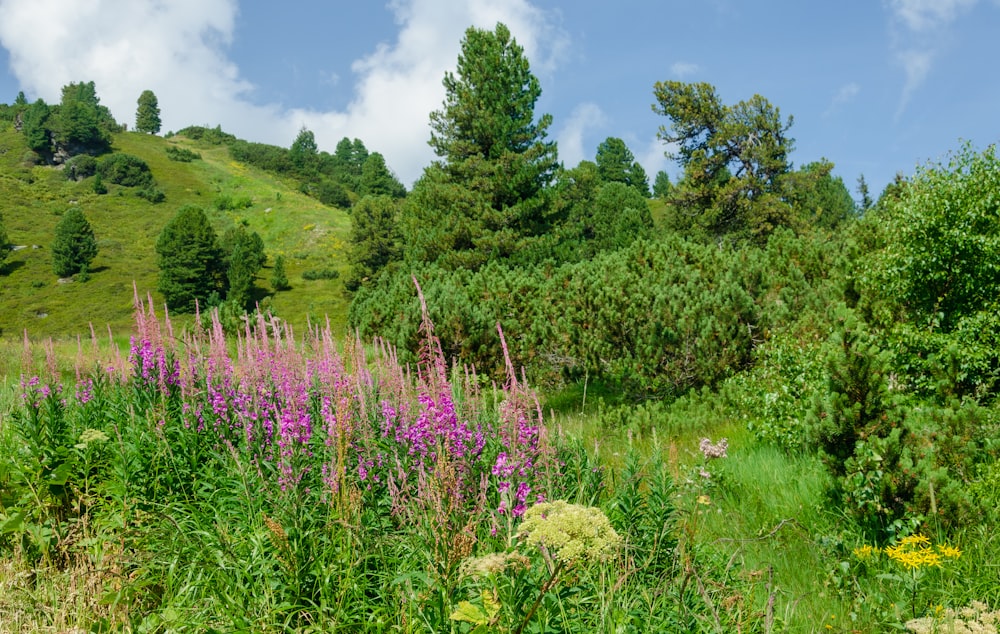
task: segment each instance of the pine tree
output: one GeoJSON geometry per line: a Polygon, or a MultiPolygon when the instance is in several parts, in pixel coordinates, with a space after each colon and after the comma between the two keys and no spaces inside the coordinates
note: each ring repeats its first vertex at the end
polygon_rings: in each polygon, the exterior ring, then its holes
{"type": "Polygon", "coordinates": [[[0,215],[0,270],[4,266],[7,257],[10,252],[10,245],[8,236],[2,215],[0,215]]]}
{"type": "Polygon", "coordinates": [[[288,290],[290,286],[285,270],[284,261],[284,257],[279,255],[275,261],[270,280],[271,287],[275,291],[283,291],[288,290]]]}
{"type": "Polygon", "coordinates": [[[408,199],[413,201],[406,214],[405,239],[410,259],[439,262],[450,267],[479,268],[484,262],[526,252],[553,224],[545,190],[554,178],[558,163],[556,143],[545,140],[552,116],[544,115],[536,123],[533,110],[541,92],[539,81],[531,72],[527,58],[505,25],[499,23],[494,31],[467,29],[455,74],[447,72],[443,81],[447,95],[442,109],[431,114],[431,146],[441,159],[427,168],[408,199]]]}
{"type": "Polygon", "coordinates": [[[234,245],[228,258],[229,264],[227,271],[228,287],[226,298],[231,305],[238,310],[245,310],[248,306],[252,297],[252,290],[257,269],[255,265],[255,257],[251,252],[251,246],[248,240],[239,240],[234,245]]]}
{"type": "Polygon", "coordinates": [[[144,90],[138,98],[135,127],[137,131],[143,133],[156,134],[160,131],[162,123],[160,116],[160,111],[157,98],[152,90],[144,90]]]}
{"type": "Polygon", "coordinates": [[[255,232],[248,232],[244,225],[238,225],[225,232],[219,244],[224,255],[228,286],[226,297],[233,307],[241,311],[249,308],[255,277],[266,262],[263,239],[255,232]]]}
{"type": "Polygon", "coordinates": [[[660,170],[656,175],[653,187],[653,195],[654,197],[663,199],[669,197],[672,190],[672,185],[669,176],[665,170],[660,170]]]}
{"type": "Polygon", "coordinates": [[[396,205],[390,196],[364,197],[353,208],[351,218],[352,223],[350,259],[351,265],[350,273],[345,281],[345,286],[352,291],[356,290],[367,281],[373,278],[389,263],[400,258],[400,240],[396,220],[396,205]]]}
{"type": "Polygon", "coordinates": [[[614,137],[609,137],[598,146],[595,162],[601,177],[605,182],[621,182],[634,188],[642,195],[647,198],[650,196],[648,178],[644,169],[637,161],[622,139],[614,137]]]}
{"type": "Polygon", "coordinates": [[[863,214],[870,210],[874,205],[874,202],[871,196],[867,182],[863,174],[858,177],[857,184],[857,190],[859,197],[857,204],[858,209],[861,214],[863,214]]]}
{"type": "Polygon", "coordinates": [[[224,289],[225,270],[223,256],[215,233],[202,209],[193,205],[184,205],[164,228],[159,237],[156,246],[160,271],[158,289],[163,295],[169,308],[182,312],[192,312],[197,302],[203,303],[214,294],[221,294],[224,289]]]}
{"type": "Polygon", "coordinates": [[[54,241],[52,245],[53,267],[54,273],[59,277],[68,277],[87,269],[98,252],[97,242],[91,226],[80,209],[72,206],[63,216],[56,228],[54,241]]]}
{"type": "Polygon", "coordinates": [[[395,198],[403,198],[406,193],[405,188],[388,168],[382,155],[377,152],[373,152],[367,158],[363,164],[357,193],[361,196],[379,196],[386,195],[395,198]]]}
{"type": "Polygon", "coordinates": [[[289,158],[296,168],[300,170],[310,170],[314,168],[318,159],[318,147],[316,142],[314,133],[303,126],[291,146],[289,152],[289,158]]]}

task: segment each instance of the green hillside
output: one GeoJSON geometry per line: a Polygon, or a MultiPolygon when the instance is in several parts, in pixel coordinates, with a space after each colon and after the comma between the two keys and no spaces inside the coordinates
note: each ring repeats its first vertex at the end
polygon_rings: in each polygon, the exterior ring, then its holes
{"type": "Polygon", "coordinates": [[[329,319],[336,330],[344,324],[348,300],[340,280],[303,280],[303,272],[324,268],[346,272],[346,249],[351,220],[345,210],[327,207],[296,190],[298,185],[231,160],[227,146],[197,142],[180,136],[166,138],[130,132],[114,135],[113,150],[134,155],[148,163],[159,189],[166,194],[165,202],[154,204],[136,195],[131,189],[108,184],[108,194],[94,194],[93,177],[77,182],[67,179],[60,168],[33,166],[25,160],[30,154],[22,136],[8,122],[0,131],[0,207],[14,251],[9,255],[0,284],[0,333],[3,337],[72,335],[88,332],[91,323],[102,332],[107,324],[116,332],[125,332],[132,321],[133,284],[140,294],[152,293],[155,304],[162,306],[164,300],[155,292],[158,272],[154,247],[160,231],[180,206],[190,203],[204,208],[219,235],[238,222],[263,237],[269,261],[256,280],[258,302],[269,296],[274,313],[299,328],[309,319],[329,319]],[[94,230],[100,247],[87,282],[59,280],[52,271],[51,243],[62,213],[75,204],[81,207],[94,230]],[[283,256],[291,290],[274,293],[269,285],[270,268],[278,255],[283,256]],[[202,158],[187,163],[170,160],[165,151],[172,145],[198,152],[202,158]],[[216,204],[221,195],[250,201],[248,208],[221,211],[216,204]]]}

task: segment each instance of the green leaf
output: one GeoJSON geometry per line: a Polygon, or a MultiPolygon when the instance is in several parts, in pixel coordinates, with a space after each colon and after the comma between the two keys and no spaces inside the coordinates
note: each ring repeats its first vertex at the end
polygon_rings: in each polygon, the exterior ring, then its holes
{"type": "Polygon", "coordinates": [[[51,473],[48,478],[50,485],[56,485],[60,486],[65,484],[69,478],[72,468],[71,462],[63,462],[56,467],[51,473]]]}
{"type": "Polygon", "coordinates": [[[477,625],[481,625],[489,622],[490,618],[481,608],[467,601],[461,601],[457,609],[450,615],[450,619],[456,621],[472,623],[477,625]]]}
{"type": "Polygon", "coordinates": [[[8,516],[0,526],[0,534],[8,534],[18,532],[23,530],[25,514],[23,511],[16,510],[12,514],[8,516]]]}

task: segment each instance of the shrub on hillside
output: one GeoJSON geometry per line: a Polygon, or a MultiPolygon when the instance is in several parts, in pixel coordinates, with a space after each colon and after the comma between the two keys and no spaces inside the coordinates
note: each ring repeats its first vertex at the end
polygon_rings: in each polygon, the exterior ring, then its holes
{"type": "Polygon", "coordinates": [[[97,161],[93,156],[86,154],[82,154],[73,157],[66,161],[64,165],[64,173],[67,179],[72,180],[79,181],[94,175],[97,170],[97,161]]]}
{"type": "Polygon", "coordinates": [[[165,150],[166,156],[171,160],[179,162],[190,162],[201,159],[201,154],[187,149],[170,145],[165,150]]]}
{"type": "Polygon", "coordinates": [[[214,206],[220,211],[236,211],[252,207],[253,201],[251,197],[244,195],[236,196],[229,194],[219,194],[213,202],[214,206]]]}
{"type": "Polygon", "coordinates": [[[176,135],[203,142],[214,145],[222,145],[232,143],[237,140],[234,135],[223,132],[220,125],[214,128],[210,128],[203,126],[189,126],[176,132],[176,135]]]}
{"type": "Polygon", "coordinates": [[[105,181],[115,184],[128,187],[150,187],[153,183],[153,176],[147,164],[140,158],[126,153],[115,153],[105,156],[98,160],[97,171],[105,181]]]}

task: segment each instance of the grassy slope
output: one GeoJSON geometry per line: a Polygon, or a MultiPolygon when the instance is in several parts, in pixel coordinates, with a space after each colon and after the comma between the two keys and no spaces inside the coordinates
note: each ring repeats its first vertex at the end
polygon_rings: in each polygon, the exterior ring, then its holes
{"type": "Polygon", "coordinates": [[[71,336],[88,333],[90,322],[101,332],[109,325],[117,332],[127,332],[131,323],[133,282],[142,294],[151,293],[159,306],[163,300],[155,291],[157,276],[155,244],[160,231],[182,204],[191,203],[204,207],[219,234],[237,222],[244,221],[263,238],[270,261],[257,280],[259,299],[272,292],[269,286],[270,268],[276,255],[284,255],[291,290],[272,295],[274,311],[300,329],[308,319],[321,320],[328,316],[336,329],[344,325],[348,299],[339,280],[302,281],[303,270],[331,267],[345,273],[349,218],[346,211],[328,208],[296,191],[293,185],[231,160],[225,147],[200,146],[180,137],[169,139],[134,133],[116,135],[113,149],[142,157],[149,165],[160,189],[166,193],[166,202],[154,205],[134,195],[131,190],[110,185],[108,195],[94,195],[91,180],[76,183],[65,180],[61,171],[48,167],[25,167],[23,160],[26,150],[21,136],[9,126],[0,130],[0,206],[11,243],[27,247],[11,253],[0,281],[0,333],[5,338],[20,337],[25,330],[32,336],[71,336]],[[87,283],[61,283],[52,272],[50,247],[60,215],[71,205],[81,205],[95,232],[101,249],[92,266],[92,277],[87,283]],[[212,203],[219,194],[251,197],[253,206],[237,211],[218,211],[212,203]],[[163,151],[170,143],[198,151],[203,159],[184,164],[169,160],[163,151]]]}

